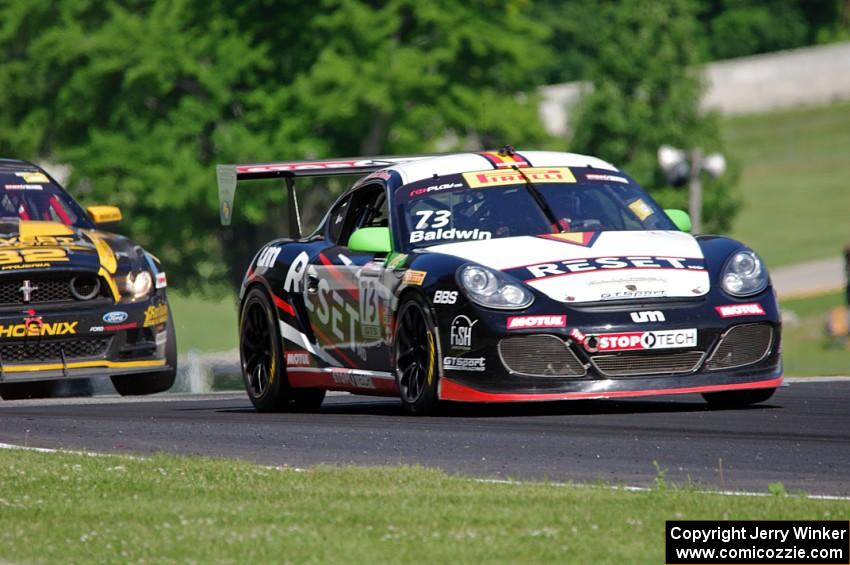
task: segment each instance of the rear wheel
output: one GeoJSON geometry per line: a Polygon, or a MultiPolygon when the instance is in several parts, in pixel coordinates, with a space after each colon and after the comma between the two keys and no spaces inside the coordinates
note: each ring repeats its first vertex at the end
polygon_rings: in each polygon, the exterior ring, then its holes
{"type": "Polygon", "coordinates": [[[772,397],[776,390],[775,388],[761,389],[706,393],[702,395],[706,402],[713,407],[722,408],[735,408],[744,407],[766,401],[772,397]]]}
{"type": "Polygon", "coordinates": [[[402,403],[407,413],[414,415],[427,415],[433,413],[438,403],[437,390],[438,373],[437,352],[434,325],[427,303],[417,295],[413,295],[402,303],[398,313],[396,326],[395,345],[396,379],[402,403]]]}
{"type": "Polygon", "coordinates": [[[248,396],[255,408],[261,412],[292,411],[313,411],[319,408],[325,396],[325,391],[321,389],[294,389],[289,385],[284,364],[284,352],[277,322],[277,316],[265,292],[259,288],[253,288],[248,294],[243,304],[240,320],[240,356],[243,378],[248,396]]]}
{"type": "Polygon", "coordinates": [[[165,354],[165,359],[169,369],[150,373],[131,375],[121,375],[110,377],[117,392],[123,396],[132,396],[152,394],[167,391],[173,386],[176,377],[177,355],[176,338],[173,320],[169,306],[165,354]]]}

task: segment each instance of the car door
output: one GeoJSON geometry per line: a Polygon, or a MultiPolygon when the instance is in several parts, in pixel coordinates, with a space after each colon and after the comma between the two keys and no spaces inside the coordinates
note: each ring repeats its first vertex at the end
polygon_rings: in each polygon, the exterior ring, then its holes
{"type": "Polygon", "coordinates": [[[339,361],[343,367],[376,371],[391,371],[389,340],[392,330],[392,291],[384,284],[386,254],[352,251],[347,244],[352,233],[362,227],[388,227],[388,213],[386,201],[386,190],[382,184],[370,184],[356,189],[337,203],[329,215],[325,226],[328,245],[310,257],[305,280],[305,301],[312,330],[319,346],[339,361]]]}

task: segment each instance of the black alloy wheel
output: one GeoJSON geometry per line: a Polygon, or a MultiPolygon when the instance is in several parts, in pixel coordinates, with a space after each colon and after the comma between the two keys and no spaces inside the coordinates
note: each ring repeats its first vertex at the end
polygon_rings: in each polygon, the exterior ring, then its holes
{"type": "Polygon", "coordinates": [[[404,301],[399,309],[396,326],[395,347],[396,379],[403,406],[408,413],[414,415],[426,415],[433,412],[438,402],[437,393],[438,370],[437,347],[433,322],[427,304],[417,294],[404,301]]]}
{"type": "Polygon", "coordinates": [[[324,399],[325,391],[321,389],[294,389],[290,387],[286,375],[283,346],[277,323],[277,316],[264,290],[260,288],[253,288],[244,299],[240,320],[240,357],[244,384],[249,398],[259,412],[296,411],[310,411],[318,409],[324,399]]]}

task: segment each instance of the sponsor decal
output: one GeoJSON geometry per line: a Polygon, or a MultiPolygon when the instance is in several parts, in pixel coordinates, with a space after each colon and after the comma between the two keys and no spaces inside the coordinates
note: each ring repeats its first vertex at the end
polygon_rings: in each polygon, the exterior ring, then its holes
{"type": "Polygon", "coordinates": [[[78,245],[74,245],[74,238],[67,236],[41,236],[37,235],[30,237],[22,238],[18,236],[6,237],[0,237],[0,247],[30,247],[49,246],[68,247],[72,249],[86,249],[78,245]]]}
{"type": "Polygon", "coordinates": [[[121,311],[115,311],[104,314],[102,318],[105,323],[110,324],[119,324],[127,320],[128,316],[127,312],[121,311]]]}
{"type": "Polygon", "coordinates": [[[458,291],[439,290],[435,291],[433,299],[433,304],[439,304],[452,305],[456,303],[458,296],[458,291]]]}
{"type": "Polygon", "coordinates": [[[644,291],[636,290],[625,290],[627,291],[609,292],[601,293],[600,300],[615,300],[628,299],[651,298],[657,298],[666,296],[666,291],[662,290],[648,290],[644,291]]]}
{"type": "Polygon", "coordinates": [[[386,170],[381,170],[374,172],[367,176],[364,180],[369,179],[379,179],[387,181],[391,179],[391,172],[386,170]]]}
{"type": "Polygon", "coordinates": [[[548,328],[562,328],[567,326],[567,315],[530,315],[528,316],[511,316],[507,318],[507,329],[548,328]]]}
{"type": "Polygon", "coordinates": [[[25,183],[48,183],[50,182],[48,178],[44,173],[40,172],[16,172],[15,175],[23,179],[25,183]]]}
{"type": "Polygon", "coordinates": [[[523,168],[522,172],[514,170],[493,170],[463,173],[463,177],[471,188],[483,188],[508,185],[523,184],[529,181],[533,183],[575,183],[576,179],[570,170],[565,167],[551,167],[547,168],[535,167],[523,168]]]}
{"type": "Polygon", "coordinates": [[[474,358],[450,357],[444,357],[443,361],[444,369],[448,370],[482,372],[486,370],[486,366],[484,357],[474,358]]]}
{"type": "Polygon", "coordinates": [[[600,334],[588,336],[584,341],[585,348],[592,352],[603,352],[681,348],[689,348],[697,346],[697,329],[672,330],[639,332],[631,332],[600,334]]]}
{"type": "Polygon", "coordinates": [[[391,255],[387,261],[386,266],[388,270],[393,270],[397,268],[402,268],[407,260],[408,255],[399,253],[391,255]]]}
{"type": "Polygon", "coordinates": [[[417,243],[425,241],[452,240],[483,240],[492,238],[492,233],[489,231],[484,231],[477,228],[466,230],[454,228],[445,229],[439,228],[433,231],[426,231],[420,230],[412,231],[410,235],[410,243],[417,243]]]}
{"type": "Polygon", "coordinates": [[[634,201],[627,206],[637,217],[641,222],[654,213],[650,206],[643,200],[643,199],[639,198],[634,201]]]}
{"type": "Polygon", "coordinates": [[[162,288],[167,287],[167,280],[165,272],[158,272],[155,277],[155,288],[158,289],[162,288]]]}
{"type": "Polygon", "coordinates": [[[746,304],[738,304],[717,306],[715,309],[722,318],[758,315],[765,315],[765,312],[762,306],[758,303],[750,303],[746,304]]]}
{"type": "Polygon", "coordinates": [[[556,263],[543,263],[524,267],[531,275],[535,279],[605,270],[638,269],[655,269],[696,270],[701,271],[705,270],[704,259],[673,257],[631,256],[629,257],[605,257],[564,260],[556,263]]]}
{"type": "Polygon", "coordinates": [[[344,369],[342,370],[335,370],[331,373],[334,383],[353,387],[372,389],[376,388],[372,377],[366,374],[362,374],[348,371],[344,369]]]}
{"type": "Polygon", "coordinates": [[[583,343],[586,338],[586,336],[582,331],[577,328],[573,328],[568,334],[579,343],[583,343]]]}
{"type": "Polygon", "coordinates": [[[493,151],[478,153],[485,158],[498,168],[529,167],[530,164],[524,157],[517,153],[511,147],[511,151],[493,151]]]}
{"type": "Polygon", "coordinates": [[[376,161],[371,159],[359,159],[355,160],[316,161],[296,162],[290,162],[275,164],[252,165],[236,166],[237,173],[257,173],[283,171],[314,170],[326,170],[365,167],[370,167],[375,165],[376,161]]]}
{"type": "Polygon", "coordinates": [[[157,346],[161,346],[165,344],[167,341],[167,331],[157,332],[155,339],[155,342],[157,346]]]}
{"type": "Polygon", "coordinates": [[[453,183],[445,183],[437,185],[433,185],[426,187],[412,189],[409,193],[409,197],[415,197],[445,190],[449,190],[463,187],[463,184],[451,182],[453,183]]]}
{"type": "Polygon", "coordinates": [[[8,190],[42,190],[42,186],[35,184],[6,184],[5,187],[8,190]]]}
{"type": "Polygon", "coordinates": [[[361,327],[361,332],[363,337],[369,339],[380,339],[381,335],[381,330],[380,326],[374,325],[365,325],[361,327]]]}
{"type": "Polygon", "coordinates": [[[266,247],[261,252],[257,261],[257,267],[269,268],[273,267],[282,249],[278,247],[266,247]]]}
{"type": "Polygon", "coordinates": [[[637,323],[660,322],[666,321],[664,313],[660,311],[641,311],[639,312],[631,312],[630,316],[633,322],[637,323]]]}
{"type": "Polygon", "coordinates": [[[311,366],[311,362],[310,355],[304,352],[286,352],[286,362],[288,367],[307,367],[311,366]]]}
{"type": "Polygon", "coordinates": [[[594,181],[611,182],[616,182],[625,184],[629,184],[629,180],[623,177],[614,175],[607,174],[587,173],[584,175],[586,180],[594,181]]]}
{"type": "Polygon", "coordinates": [[[128,322],[130,323],[117,324],[105,326],[93,326],[89,328],[89,333],[112,332],[133,329],[138,327],[138,323],[134,322],[128,322]]]}
{"type": "Polygon", "coordinates": [[[472,345],[472,328],[479,320],[472,321],[469,317],[463,315],[458,315],[452,320],[450,328],[450,343],[453,348],[466,349],[471,349],[472,345]]]}
{"type": "Polygon", "coordinates": [[[6,265],[0,266],[0,270],[5,271],[12,270],[25,269],[29,269],[46,268],[52,265],[49,263],[28,263],[24,264],[20,264],[6,265]]]}
{"type": "Polygon", "coordinates": [[[158,305],[151,305],[146,309],[144,314],[145,316],[143,326],[146,327],[158,325],[167,322],[168,313],[167,304],[160,304],[158,305]]]}
{"type": "Polygon", "coordinates": [[[402,278],[402,283],[405,284],[417,286],[421,286],[422,285],[427,274],[428,273],[424,271],[410,270],[406,270],[402,278]]]}
{"type": "Polygon", "coordinates": [[[547,234],[539,236],[541,238],[568,243],[585,247],[592,247],[602,232],[567,232],[569,233],[547,234]]]}
{"type": "Polygon", "coordinates": [[[51,336],[72,335],[77,333],[76,330],[78,322],[60,322],[44,323],[40,317],[30,317],[25,320],[26,323],[10,325],[0,325],[0,338],[32,337],[37,336],[51,336]]]}

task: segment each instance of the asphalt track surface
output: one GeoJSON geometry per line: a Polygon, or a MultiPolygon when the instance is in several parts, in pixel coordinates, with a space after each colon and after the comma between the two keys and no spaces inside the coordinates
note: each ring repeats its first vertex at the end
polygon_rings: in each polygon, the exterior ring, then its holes
{"type": "Polygon", "coordinates": [[[768,483],[780,481],[792,492],[850,496],[850,380],[796,383],[783,388],[766,404],[738,410],[712,410],[694,395],[618,401],[579,401],[526,405],[475,406],[453,405],[441,416],[422,418],[405,417],[397,400],[345,395],[328,396],[319,414],[257,414],[243,394],[169,395],[131,399],[115,397],[0,402],[0,442],[19,445],[135,454],[170,453],[239,458],[266,464],[302,467],[320,463],[369,465],[388,464],[418,464],[478,477],[570,481],[597,481],[640,486],[652,486],[658,473],[654,461],[666,472],[666,481],[723,489],[767,492],[768,483]]]}

